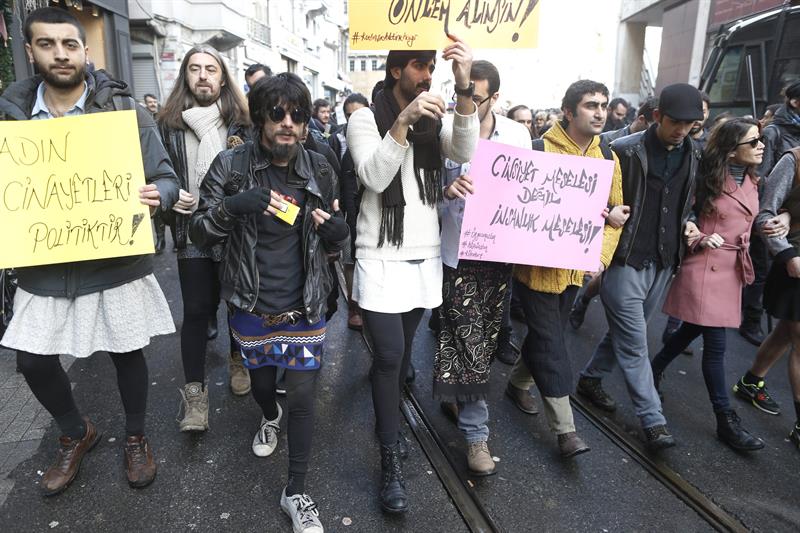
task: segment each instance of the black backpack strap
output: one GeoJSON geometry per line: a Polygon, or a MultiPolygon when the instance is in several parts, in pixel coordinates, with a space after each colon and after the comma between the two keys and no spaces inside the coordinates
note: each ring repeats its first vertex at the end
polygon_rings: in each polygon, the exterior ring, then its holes
{"type": "Polygon", "coordinates": [[[242,186],[249,171],[251,147],[252,147],[252,141],[249,141],[241,145],[236,146],[233,150],[233,154],[231,172],[231,178],[230,182],[237,192],[240,191],[242,186]]]}
{"type": "Polygon", "coordinates": [[[539,151],[545,151],[545,144],[543,139],[533,139],[531,145],[532,143],[532,150],[539,151]]]}

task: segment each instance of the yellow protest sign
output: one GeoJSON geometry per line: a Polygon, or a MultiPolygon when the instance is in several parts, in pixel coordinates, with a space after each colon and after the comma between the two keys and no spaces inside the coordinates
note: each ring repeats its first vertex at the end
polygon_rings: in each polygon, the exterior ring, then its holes
{"type": "Polygon", "coordinates": [[[120,111],[44,120],[0,122],[0,226],[4,232],[0,249],[0,268],[41,265],[152,253],[154,249],[148,207],[140,203],[138,190],[145,182],[135,111],[120,111]]]}
{"type": "Polygon", "coordinates": [[[486,48],[536,48],[538,40],[540,0],[349,0],[348,8],[349,16],[350,48],[354,50],[395,50],[406,49],[421,50],[432,49],[439,50],[451,43],[446,34],[454,34],[467,42],[473,49],[486,48]]]}

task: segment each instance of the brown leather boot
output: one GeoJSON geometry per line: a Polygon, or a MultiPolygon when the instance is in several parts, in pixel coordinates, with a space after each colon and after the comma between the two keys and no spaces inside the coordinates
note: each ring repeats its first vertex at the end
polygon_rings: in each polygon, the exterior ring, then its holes
{"type": "Polygon", "coordinates": [[[126,472],[129,485],[134,488],[142,488],[152,483],[156,476],[157,466],[154,460],[153,454],[145,435],[127,437],[124,447],[126,472]]]}
{"type": "Polygon", "coordinates": [[[97,443],[101,436],[97,431],[95,426],[85,417],[86,433],[82,439],[75,440],[63,435],[59,439],[60,446],[54,463],[44,474],[41,484],[42,491],[45,496],[53,496],[65,490],[78,474],[83,458],[97,443]]]}

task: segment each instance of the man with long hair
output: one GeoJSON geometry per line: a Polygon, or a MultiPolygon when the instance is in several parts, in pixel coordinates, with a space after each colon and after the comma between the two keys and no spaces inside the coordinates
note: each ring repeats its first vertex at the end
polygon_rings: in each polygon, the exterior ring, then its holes
{"type": "MultiPolygon", "coordinates": [[[[154,480],[157,469],[152,450],[144,433],[149,382],[147,366],[142,349],[149,344],[151,337],[174,332],[174,326],[167,302],[153,274],[153,263],[150,254],[126,257],[83,261],[18,269],[18,287],[14,300],[14,315],[2,340],[4,346],[17,350],[17,364],[34,395],[54,419],[61,433],[56,461],[43,475],[40,485],[44,495],[52,496],[65,490],[77,475],[84,457],[100,440],[101,432],[88,418],[82,417],[74,399],[69,379],[59,361],[59,353],[85,359],[98,351],[107,351],[116,369],[117,381],[125,414],[125,465],[129,485],[138,488],[146,486],[154,480]]],[[[144,172],[147,184],[138,190],[140,202],[155,211],[170,209],[179,196],[174,174],[149,112],[134,102],[126,83],[113,79],[103,70],[87,71],[87,48],[84,29],[73,15],[62,9],[47,7],[32,11],[26,19],[24,29],[28,58],[40,74],[10,85],[0,98],[0,114],[10,120],[39,120],[129,109],[136,111],[144,172]]],[[[114,135],[114,131],[97,131],[97,135],[114,135]]]]}
{"type": "MultiPolygon", "coordinates": [[[[208,427],[208,392],[205,386],[205,361],[207,340],[216,337],[216,317],[220,291],[218,270],[221,257],[221,245],[211,249],[200,249],[187,235],[190,216],[197,207],[200,186],[211,163],[218,153],[235,144],[241,144],[246,137],[250,123],[246,101],[218,51],[208,45],[198,45],[189,50],[184,57],[176,83],[159,116],[159,125],[163,141],[173,163],[180,185],[180,199],[173,209],[179,275],[183,304],[183,324],[181,330],[181,355],[186,385],[181,389],[183,412],[179,425],[181,431],[205,431],[208,427]]],[[[238,348],[231,335],[229,366],[231,391],[237,395],[246,395],[250,390],[249,377],[241,361],[238,348]]]]}
{"type": "Polygon", "coordinates": [[[284,368],[288,408],[288,440],[289,476],[279,504],[292,521],[294,533],[322,533],[316,505],[305,492],[305,479],[311,452],[316,380],[324,355],[327,297],[334,283],[327,257],[346,246],[349,229],[338,207],[336,176],[325,157],[305,149],[300,142],[311,115],[310,93],[296,74],[282,73],[256,84],[249,93],[249,111],[259,136],[254,141],[220,154],[214,161],[200,189],[200,205],[192,218],[190,237],[206,247],[228,240],[221,276],[222,293],[233,309],[230,326],[242,346],[240,355],[251,376],[252,394],[262,411],[261,422],[252,443],[253,454],[262,458],[271,455],[277,447],[282,409],[276,401],[276,370],[284,368]]]}

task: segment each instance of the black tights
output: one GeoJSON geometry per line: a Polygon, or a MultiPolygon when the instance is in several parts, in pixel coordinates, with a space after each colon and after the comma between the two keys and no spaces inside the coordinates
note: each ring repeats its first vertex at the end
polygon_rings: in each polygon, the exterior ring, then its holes
{"type": "MultiPolygon", "coordinates": [[[[218,265],[209,258],[178,259],[178,268],[184,312],[181,333],[181,355],[186,383],[205,381],[205,366],[207,342],[207,331],[209,320],[215,320],[220,297],[220,287],[218,273],[218,265]]],[[[232,353],[238,351],[228,327],[232,353]]]]}
{"type": "Polygon", "coordinates": [[[372,394],[376,420],[378,437],[382,445],[393,445],[397,442],[400,419],[399,407],[401,390],[411,357],[413,338],[425,309],[418,308],[404,313],[384,313],[362,310],[363,321],[373,341],[374,347],[372,371],[372,394]]]}
{"type": "MultiPolygon", "coordinates": [[[[315,388],[318,370],[301,371],[288,369],[285,373],[285,385],[288,407],[287,431],[289,458],[289,478],[287,488],[287,495],[303,494],[306,474],[310,457],[314,422],[315,388]]],[[[264,416],[267,420],[274,420],[277,416],[276,391],[276,378],[277,368],[273,366],[265,366],[257,369],[250,369],[251,389],[254,398],[261,408],[264,416]]]]}
{"type": "MultiPolygon", "coordinates": [[[[85,435],[86,427],[74,401],[68,376],[61,365],[58,355],[38,355],[17,351],[17,365],[34,395],[55,420],[63,434],[73,439],[80,439],[85,435]]],[[[126,353],[108,353],[116,368],[118,386],[126,417],[126,436],[143,435],[148,387],[148,370],[143,353],[140,349],[126,353]]]]}

